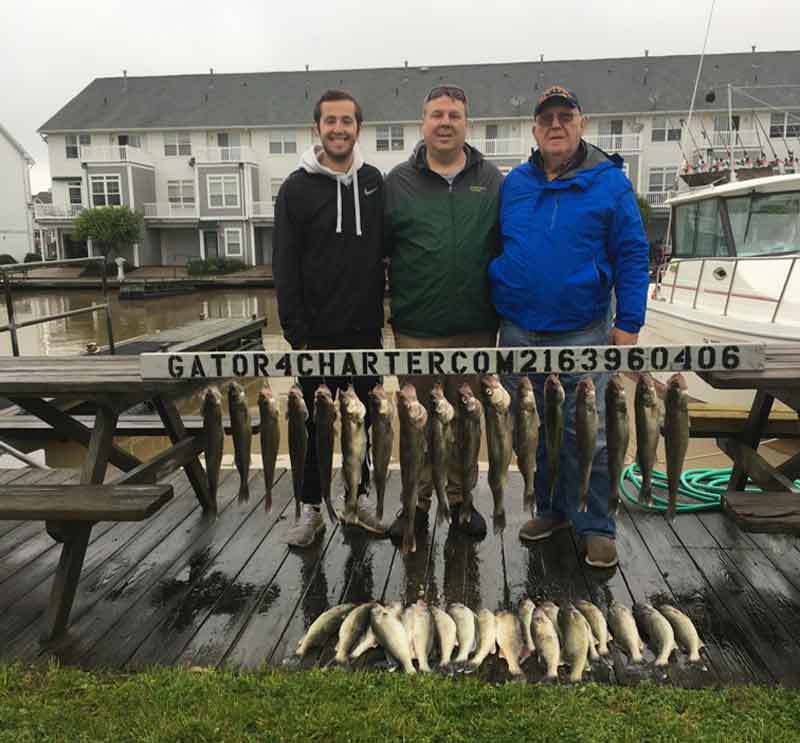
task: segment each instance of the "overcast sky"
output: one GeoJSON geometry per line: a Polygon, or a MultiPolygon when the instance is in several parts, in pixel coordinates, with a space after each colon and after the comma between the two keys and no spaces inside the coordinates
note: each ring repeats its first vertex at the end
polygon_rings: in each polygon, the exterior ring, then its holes
{"type": "MultiPolygon", "coordinates": [[[[675,0],[660,3],[624,0],[558,0],[546,3],[517,0],[436,4],[420,0],[318,0],[222,3],[205,0],[178,2],[149,0],[88,2],[81,0],[0,0],[0,121],[38,161],[32,172],[33,192],[49,187],[48,151],[35,130],[95,77],[118,76],[126,68],[130,76],[205,72],[212,66],[217,73],[301,69],[308,63],[313,69],[402,65],[406,58],[411,65],[522,61],[537,59],[556,59],[637,56],[647,47],[651,54],[700,53],[711,0],[675,0]]],[[[760,52],[800,48],[800,4],[795,0],[717,0],[708,48],[708,52],[742,52],[755,43],[760,52]]]]}

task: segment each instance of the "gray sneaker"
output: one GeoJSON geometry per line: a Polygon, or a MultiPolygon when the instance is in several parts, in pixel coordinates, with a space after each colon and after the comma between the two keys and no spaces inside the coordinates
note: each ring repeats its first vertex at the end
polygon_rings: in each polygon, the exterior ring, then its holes
{"type": "MultiPolygon", "coordinates": [[[[385,536],[387,532],[387,526],[376,516],[374,507],[366,495],[359,495],[357,503],[357,510],[356,519],[351,521],[350,520],[344,521],[347,525],[365,530],[369,533],[379,536],[385,536]]],[[[340,502],[341,506],[340,510],[340,514],[344,515],[345,501],[343,497],[340,502]]]]}
{"type": "Polygon", "coordinates": [[[325,529],[325,525],[320,510],[312,505],[307,504],[303,504],[300,518],[287,534],[286,541],[290,547],[305,548],[313,544],[315,540],[325,529]]]}

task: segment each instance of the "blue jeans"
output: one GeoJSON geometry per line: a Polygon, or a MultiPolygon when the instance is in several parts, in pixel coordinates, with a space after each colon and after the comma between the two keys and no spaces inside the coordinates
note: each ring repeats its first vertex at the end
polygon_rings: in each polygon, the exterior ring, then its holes
{"type": "MultiPolygon", "coordinates": [[[[591,375],[596,388],[599,422],[596,448],[591,475],[587,512],[577,512],[579,476],[577,464],[575,419],[575,395],[578,382],[585,375],[577,374],[561,374],[560,379],[565,391],[564,430],[559,467],[559,478],[552,505],[549,501],[549,479],[546,461],[546,446],[543,425],[541,429],[537,454],[537,470],[534,483],[538,516],[560,520],[569,519],[578,535],[596,534],[615,537],[615,523],[608,513],[608,501],[610,493],[605,427],[605,392],[609,376],[606,372],[591,375]]],[[[540,333],[525,330],[504,317],[500,324],[499,343],[500,347],[579,346],[607,345],[611,322],[605,318],[579,330],[554,333],[540,333]]],[[[529,375],[533,385],[538,409],[543,424],[544,418],[543,392],[546,374],[529,375]]],[[[516,405],[516,388],[520,375],[505,375],[502,379],[516,405]]]]}

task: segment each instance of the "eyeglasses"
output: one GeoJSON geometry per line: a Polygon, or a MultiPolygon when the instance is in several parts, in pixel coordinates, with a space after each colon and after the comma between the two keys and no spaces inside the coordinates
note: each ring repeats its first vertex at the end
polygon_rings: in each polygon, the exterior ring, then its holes
{"type": "Polygon", "coordinates": [[[536,118],[537,125],[544,127],[551,127],[554,123],[555,119],[557,118],[560,125],[565,126],[571,123],[575,119],[576,113],[573,111],[563,111],[558,113],[550,112],[540,113],[536,118]]]}
{"type": "Polygon", "coordinates": [[[466,104],[467,98],[465,91],[460,87],[452,85],[444,85],[440,86],[437,86],[431,89],[425,98],[426,103],[432,100],[445,96],[455,100],[460,101],[466,104]]]}

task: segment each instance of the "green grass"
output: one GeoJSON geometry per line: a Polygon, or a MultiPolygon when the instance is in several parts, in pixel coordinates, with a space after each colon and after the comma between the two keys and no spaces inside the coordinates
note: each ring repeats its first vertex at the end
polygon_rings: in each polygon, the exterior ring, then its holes
{"type": "Polygon", "coordinates": [[[18,743],[30,741],[168,741],[172,743],[211,741],[388,741],[515,741],[652,741],[689,739],[693,741],[787,741],[800,739],[800,692],[778,688],[743,687],[722,689],[688,690],[647,684],[629,688],[594,685],[548,687],[517,684],[489,685],[473,679],[407,678],[396,674],[319,671],[296,673],[268,671],[244,674],[163,669],[133,674],[91,673],[55,667],[35,669],[17,666],[0,666],[0,741],[18,743]]]}

